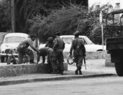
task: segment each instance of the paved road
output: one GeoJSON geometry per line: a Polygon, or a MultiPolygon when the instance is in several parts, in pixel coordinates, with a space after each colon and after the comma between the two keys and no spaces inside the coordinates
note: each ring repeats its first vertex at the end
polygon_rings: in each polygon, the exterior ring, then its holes
{"type": "Polygon", "coordinates": [[[110,77],[96,78],[80,79],[73,80],[61,81],[55,81],[43,82],[29,83],[13,85],[5,86],[1,86],[0,89],[0,95],[122,95],[123,93],[123,78],[115,76],[116,77],[110,77]]]}

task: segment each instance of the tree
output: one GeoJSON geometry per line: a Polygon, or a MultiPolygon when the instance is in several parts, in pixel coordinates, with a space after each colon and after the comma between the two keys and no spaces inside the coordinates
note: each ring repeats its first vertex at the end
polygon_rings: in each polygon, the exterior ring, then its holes
{"type": "MultiPolygon", "coordinates": [[[[59,9],[63,6],[62,5],[69,4],[69,2],[73,3],[77,2],[75,3],[81,3],[83,0],[78,2],[78,0],[14,0],[15,2],[14,1],[15,5],[15,21],[16,21],[15,23],[16,27],[15,25],[16,29],[15,30],[19,32],[24,32],[29,33],[29,31],[27,25],[27,21],[28,19],[32,19],[34,16],[39,15],[43,15],[48,16],[46,15],[50,14],[51,10],[54,9],[59,9]]],[[[4,18],[6,19],[3,19],[8,21],[5,21],[7,25],[6,25],[9,30],[10,30],[11,26],[11,14],[10,16],[11,10],[10,10],[11,8],[10,3],[11,5],[11,0],[3,0],[5,6],[1,6],[6,9],[4,11],[3,15],[4,14],[5,15],[4,18]]],[[[88,1],[86,0],[83,1],[85,2],[82,4],[86,4],[87,6],[87,2],[84,1],[88,1]]]]}
{"type": "MultiPolygon", "coordinates": [[[[101,29],[99,21],[99,14],[102,9],[104,14],[107,14],[107,7],[108,5],[101,6],[99,9],[94,10],[93,11],[91,7],[89,11],[88,8],[84,6],[74,4],[70,4],[67,6],[62,6],[62,8],[57,10],[53,10],[48,16],[42,16],[38,15],[32,19],[29,19],[29,22],[30,30],[35,33],[39,33],[37,34],[40,35],[40,40],[44,42],[47,38],[48,36],[52,36],[56,32],[58,31],[65,35],[73,34],[76,30],[79,30],[81,33],[81,35],[85,35],[89,37],[94,43],[99,43],[100,45],[102,41],[101,36],[101,29]]],[[[103,22],[105,22],[105,15],[103,17],[103,22]]],[[[104,30],[105,28],[105,23],[104,25],[104,30]]],[[[105,34],[106,34],[105,30],[104,33],[105,34]]]]}
{"type": "Polygon", "coordinates": [[[11,26],[11,18],[10,9],[10,5],[8,1],[8,0],[1,2],[0,5],[0,20],[1,18],[0,23],[0,31],[5,32],[9,30],[10,30],[11,26]]]}
{"type": "MultiPolygon", "coordinates": [[[[74,2],[80,3],[76,0],[15,0],[15,2],[16,6],[15,4],[16,9],[15,7],[16,11],[15,9],[16,13],[16,26],[17,24],[16,28],[17,26],[16,30],[20,30],[24,32],[25,32],[29,31],[27,27],[27,21],[28,19],[32,19],[34,16],[38,15],[42,15],[46,16],[50,14],[51,10],[55,9],[59,9],[63,6],[61,5],[66,5],[66,6],[71,2],[75,3],[74,2]]],[[[82,2],[81,0],[80,4],[82,2]]],[[[85,3],[87,3],[86,1],[85,3]]]]}
{"type": "Polygon", "coordinates": [[[30,30],[32,30],[32,32],[38,32],[40,36],[40,38],[45,39],[49,36],[51,36],[56,32],[58,31],[62,33],[60,34],[72,34],[77,30],[81,31],[81,34],[84,35],[90,36],[90,30],[92,30],[92,25],[95,21],[96,18],[95,15],[90,16],[90,13],[88,13],[88,8],[84,6],[74,4],[70,4],[70,5],[66,7],[67,6],[63,6],[61,9],[55,10],[53,10],[47,17],[43,16],[39,16],[39,15],[35,17],[34,18],[29,20],[29,22],[31,25],[30,30]]]}

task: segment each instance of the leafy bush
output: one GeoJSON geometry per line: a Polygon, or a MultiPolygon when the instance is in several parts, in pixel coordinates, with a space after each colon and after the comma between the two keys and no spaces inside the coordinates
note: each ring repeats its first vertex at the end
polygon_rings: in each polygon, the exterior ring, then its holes
{"type": "MultiPolygon", "coordinates": [[[[101,10],[107,8],[108,5],[105,5],[96,10],[92,10],[91,7],[89,11],[88,8],[84,6],[72,4],[67,5],[69,6],[64,6],[60,9],[56,9],[51,11],[51,13],[47,16],[38,15],[33,18],[28,20],[28,24],[31,32],[36,33],[39,37],[41,42],[45,42],[48,36],[54,36],[55,32],[59,32],[63,35],[71,35],[77,30],[79,30],[81,33],[81,35],[85,35],[89,37],[94,43],[101,44],[102,42],[102,38],[101,28],[99,20],[99,14],[101,10]]],[[[106,14],[104,15],[103,15],[104,33],[104,39],[105,37],[106,36],[110,36],[110,31],[107,31],[106,33],[105,26],[105,16],[107,13],[107,11],[103,10],[103,14],[106,14]]]]}
{"type": "MultiPolygon", "coordinates": [[[[38,15],[32,19],[29,20],[30,28],[31,31],[34,32],[38,33],[39,36],[40,34],[40,40],[46,39],[49,36],[53,36],[55,32],[61,32],[61,34],[66,35],[72,34],[77,30],[79,30],[81,33],[81,35],[85,35],[91,38],[91,37],[98,33],[92,33],[94,32],[92,31],[96,30],[96,27],[100,27],[99,24],[98,20],[97,22],[97,17],[93,14],[88,12],[88,8],[86,7],[76,5],[72,4],[71,5],[66,7],[62,7],[62,9],[54,10],[46,17],[44,16],[40,16],[38,15]]],[[[100,34],[100,33],[99,34],[98,32],[99,36],[100,34]]],[[[99,29],[98,31],[100,31],[99,29]]]]}

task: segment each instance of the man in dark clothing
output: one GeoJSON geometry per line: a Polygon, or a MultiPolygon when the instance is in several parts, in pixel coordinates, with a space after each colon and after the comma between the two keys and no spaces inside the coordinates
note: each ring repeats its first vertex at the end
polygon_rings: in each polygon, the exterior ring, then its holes
{"type": "Polygon", "coordinates": [[[46,47],[54,48],[53,47],[53,37],[49,37],[47,40],[47,42],[45,46],[46,47]]]}
{"type": "MultiPolygon", "coordinates": [[[[48,70],[49,73],[54,71],[53,68],[54,66],[52,65],[56,65],[51,63],[53,63],[51,59],[52,59],[52,56],[51,55],[53,54],[49,53],[48,54],[47,58],[48,66],[47,64],[48,70]]],[[[53,37],[48,37],[47,42],[45,46],[46,47],[52,48],[50,49],[52,53],[53,53],[51,49],[53,48],[53,37]]]]}
{"type": "Polygon", "coordinates": [[[79,33],[80,35],[79,31],[77,31],[74,33],[75,37],[75,38],[72,42],[72,43],[70,51],[70,55],[72,58],[72,51],[74,50],[73,54],[74,52],[74,57],[76,64],[77,69],[75,70],[75,74],[79,74],[77,73],[82,74],[81,68],[82,66],[83,60],[86,55],[86,52],[85,47],[83,43],[84,43],[83,39],[79,38],[79,33]]]}
{"type": "Polygon", "coordinates": [[[64,58],[63,55],[63,51],[65,47],[65,43],[64,42],[60,37],[60,33],[58,31],[56,34],[56,38],[54,40],[54,44],[53,49],[55,53],[57,58],[56,58],[59,65],[59,73],[62,74],[63,74],[64,68],[63,62],[64,58]]]}
{"type": "Polygon", "coordinates": [[[42,57],[42,62],[44,65],[45,61],[45,57],[47,56],[48,57],[47,62],[48,60],[47,71],[49,73],[57,73],[57,69],[58,65],[56,58],[56,54],[54,53],[53,49],[48,47],[43,47],[45,48],[41,48],[39,51],[37,58],[37,64],[39,62],[40,58],[41,55],[42,57]]]}
{"type": "Polygon", "coordinates": [[[36,38],[36,36],[32,34],[32,35],[29,36],[29,38],[20,43],[18,47],[17,48],[18,53],[19,55],[18,60],[18,64],[19,64],[23,63],[23,59],[26,53],[30,58],[30,63],[34,63],[34,55],[32,50],[30,48],[29,50],[29,45],[33,50],[38,52],[38,48],[37,50],[33,45],[33,42],[36,38]]]}

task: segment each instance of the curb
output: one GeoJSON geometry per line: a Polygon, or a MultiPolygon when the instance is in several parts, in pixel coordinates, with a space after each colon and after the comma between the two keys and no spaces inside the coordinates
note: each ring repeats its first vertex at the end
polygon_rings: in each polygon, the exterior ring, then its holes
{"type": "Polygon", "coordinates": [[[28,79],[16,80],[12,80],[8,81],[10,80],[6,81],[0,81],[0,85],[2,86],[7,85],[17,84],[26,83],[36,82],[45,81],[51,81],[64,80],[78,79],[83,78],[91,78],[102,77],[115,76],[117,75],[115,74],[98,74],[94,75],[81,75],[67,76],[63,76],[65,75],[56,77],[48,78],[42,78],[28,79]]]}

